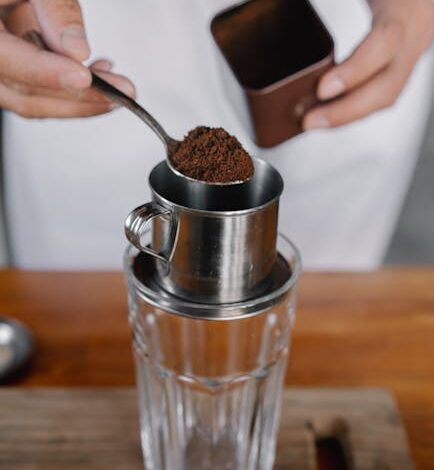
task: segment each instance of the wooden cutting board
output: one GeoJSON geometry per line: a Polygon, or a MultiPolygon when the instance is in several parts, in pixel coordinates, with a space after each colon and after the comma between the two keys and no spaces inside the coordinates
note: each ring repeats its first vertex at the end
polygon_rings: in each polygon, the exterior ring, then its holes
{"type": "MultiPolygon", "coordinates": [[[[0,389],[0,469],[11,470],[136,470],[143,469],[138,430],[136,394],[133,389],[102,389],[0,389]]],[[[330,437],[338,439],[344,450],[348,469],[361,470],[405,470],[413,468],[405,432],[393,397],[386,390],[370,389],[297,389],[286,390],[282,410],[282,418],[277,450],[276,469],[313,470],[317,468],[315,442],[319,439],[330,437]]]]}

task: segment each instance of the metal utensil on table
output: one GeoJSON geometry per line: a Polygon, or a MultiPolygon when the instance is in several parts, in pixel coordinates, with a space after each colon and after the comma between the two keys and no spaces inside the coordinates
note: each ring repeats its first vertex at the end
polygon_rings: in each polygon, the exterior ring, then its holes
{"type": "MultiPolygon", "coordinates": [[[[192,181],[210,185],[224,186],[244,183],[246,180],[241,181],[221,182],[204,182],[187,176],[179,172],[172,163],[172,157],[176,151],[181,142],[169,136],[159,122],[147,111],[133,99],[91,71],[92,79],[92,86],[116,103],[131,111],[152,129],[162,142],[166,149],[166,154],[168,165],[173,172],[182,177],[192,181]]],[[[38,31],[33,30],[26,33],[23,37],[30,42],[45,50],[50,50],[38,31]]]]}
{"type": "Polygon", "coordinates": [[[31,356],[33,349],[33,340],[29,331],[24,325],[17,321],[3,317],[0,317],[0,381],[11,375],[24,365],[31,356]]]}

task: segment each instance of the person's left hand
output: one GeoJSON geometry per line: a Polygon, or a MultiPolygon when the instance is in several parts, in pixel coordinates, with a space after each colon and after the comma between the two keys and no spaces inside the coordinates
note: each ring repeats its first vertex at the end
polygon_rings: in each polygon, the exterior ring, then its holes
{"type": "Polygon", "coordinates": [[[434,4],[432,0],[367,0],[373,13],[372,31],[346,61],[334,67],[324,75],[320,81],[317,92],[319,99],[325,103],[309,111],[303,119],[304,130],[341,126],[393,105],[399,96],[420,56],[431,44],[434,33],[434,4]]]}

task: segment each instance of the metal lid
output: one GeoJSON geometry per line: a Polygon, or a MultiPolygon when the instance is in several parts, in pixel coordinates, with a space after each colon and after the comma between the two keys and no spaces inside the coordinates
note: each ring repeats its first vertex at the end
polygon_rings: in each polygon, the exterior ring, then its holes
{"type": "Polygon", "coordinates": [[[286,238],[280,235],[279,239],[290,251],[292,260],[288,262],[289,258],[280,252],[275,265],[270,276],[271,277],[268,289],[257,297],[241,302],[221,304],[209,304],[186,300],[170,294],[159,285],[157,281],[155,261],[152,257],[139,251],[131,245],[127,248],[125,256],[125,268],[130,286],[134,286],[136,293],[147,302],[160,309],[182,316],[211,320],[228,320],[248,316],[252,316],[260,313],[276,304],[287,295],[297,282],[301,271],[301,259],[297,248],[286,238]]]}

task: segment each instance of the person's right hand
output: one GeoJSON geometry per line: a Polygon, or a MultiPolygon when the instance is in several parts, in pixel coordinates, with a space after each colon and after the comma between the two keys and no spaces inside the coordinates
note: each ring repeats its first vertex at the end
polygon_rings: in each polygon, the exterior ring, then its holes
{"type": "MultiPolygon", "coordinates": [[[[58,118],[92,116],[108,112],[116,106],[97,91],[90,88],[92,74],[81,63],[89,57],[90,51],[85,34],[80,6],[76,0],[32,0],[28,1],[0,0],[0,107],[14,112],[26,118],[58,118]],[[44,51],[22,39],[23,34],[33,29],[39,31],[48,45],[54,52],[44,51]]],[[[134,85],[125,77],[110,73],[112,64],[106,60],[99,60],[90,65],[93,71],[129,95],[135,96],[134,85]]]]}

